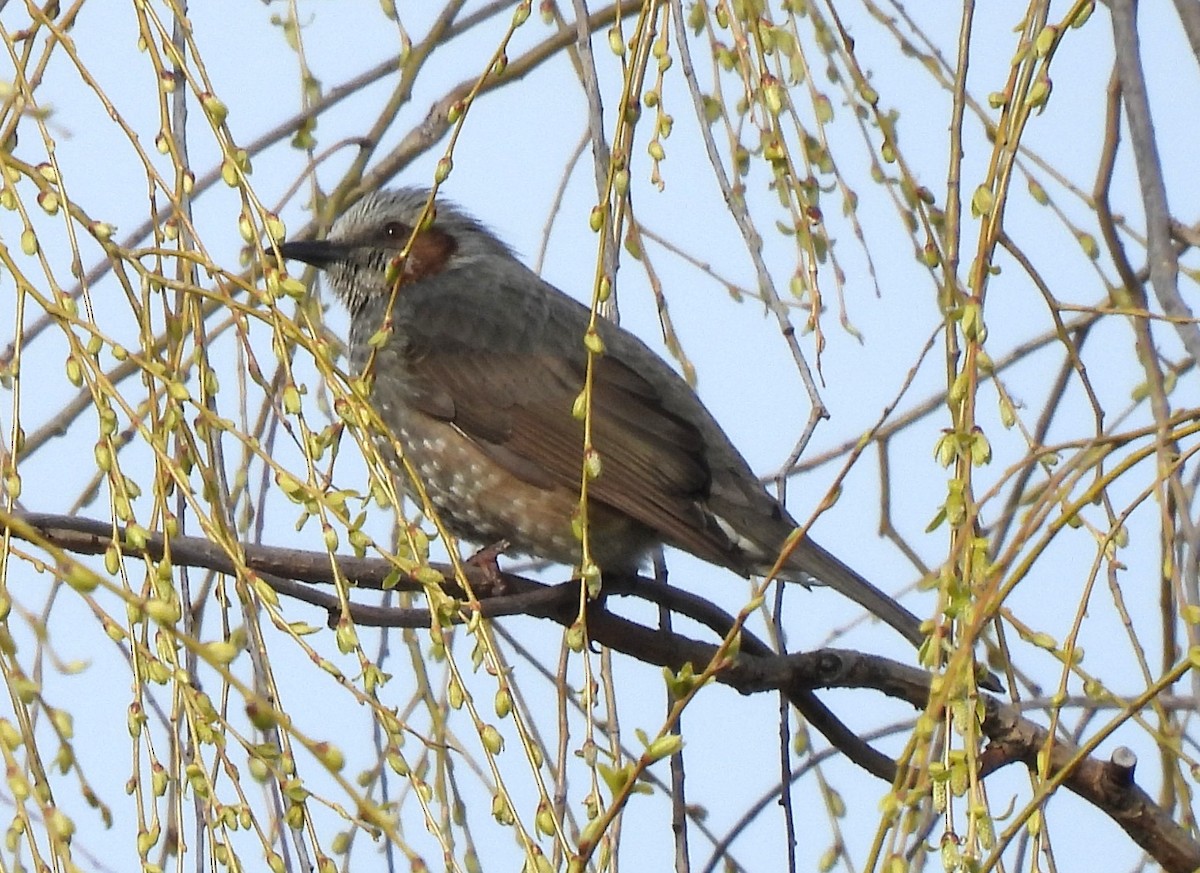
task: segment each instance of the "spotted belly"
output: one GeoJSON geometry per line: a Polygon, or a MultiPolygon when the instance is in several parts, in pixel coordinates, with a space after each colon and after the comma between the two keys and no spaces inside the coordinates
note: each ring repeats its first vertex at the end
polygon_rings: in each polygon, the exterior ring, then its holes
{"type": "MultiPolygon", "coordinates": [[[[415,474],[421,479],[427,495],[443,524],[457,537],[483,547],[507,540],[509,551],[572,566],[579,565],[583,549],[571,525],[579,506],[579,492],[569,486],[536,486],[509,471],[453,425],[423,415],[412,414],[395,423],[395,433],[415,474]]],[[[622,513],[595,502],[589,506],[588,538],[593,560],[605,571],[636,571],[655,538],[642,524],[622,513]]],[[[400,473],[409,496],[419,503],[419,493],[402,469],[400,473]]]]}

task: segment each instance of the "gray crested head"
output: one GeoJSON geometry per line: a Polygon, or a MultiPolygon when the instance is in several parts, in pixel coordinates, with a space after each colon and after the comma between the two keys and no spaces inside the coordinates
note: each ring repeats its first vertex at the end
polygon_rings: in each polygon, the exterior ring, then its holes
{"type": "Polygon", "coordinates": [[[388,278],[388,266],[397,259],[413,239],[397,281],[404,285],[492,256],[511,257],[511,250],[482,224],[450,201],[437,198],[415,240],[412,231],[421,219],[429,199],[429,190],[418,186],[370,192],[336,219],[326,240],[284,242],[279,248],[283,257],[301,261],[324,270],[331,287],[353,316],[369,298],[392,293],[388,278]]]}

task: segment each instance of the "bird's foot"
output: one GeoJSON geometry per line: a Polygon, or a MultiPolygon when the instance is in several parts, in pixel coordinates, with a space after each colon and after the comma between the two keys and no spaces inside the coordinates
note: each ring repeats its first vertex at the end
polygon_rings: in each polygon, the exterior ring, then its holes
{"type": "Polygon", "coordinates": [[[467,559],[465,563],[480,570],[481,578],[475,585],[477,597],[487,598],[506,594],[506,586],[498,564],[498,557],[509,549],[510,544],[508,540],[500,540],[480,549],[467,559]]]}

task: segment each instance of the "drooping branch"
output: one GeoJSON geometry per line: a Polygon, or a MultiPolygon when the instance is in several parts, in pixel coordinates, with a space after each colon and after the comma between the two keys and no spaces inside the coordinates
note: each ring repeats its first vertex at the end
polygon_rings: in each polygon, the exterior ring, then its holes
{"type": "MultiPolygon", "coordinates": [[[[1077,754],[1079,748],[1057,736],[1051,744],[1047,730],[1024,717],[1016,706],[984,694],[982,728],[991,743],[982,755],[983,776],[1016,761],[1035,768],[1041,750],[1050,748],[1049,776],[1108,815],[1166,870],[1190,873],[1200,867],[1200,844],[1134,782],[1131,754],[1119,749],[1110,761],[1077,754]]],[[[923,710],[927,703],[933,677],[923,670],[865,653],[834,649],[780,655],[743,628],[739,653],[722,661],[715,679],[741,693],[782,692],[837,749],[877,776],[894,781],[897,765],[860,739],[834,716],[814,694],[821,689],[872,689],[923,710]]],[[[339,598],[312,586],[333,583],[333,559],[342,575],[361,588],[378,589],[395,577],[393,564],[382,558],[330,557],[327,553],[244,544],[244,564],[283,594],[340,614],[339,598]]],[[[718,646],[625,619],[608,610],[607,599],[591,605],[587,617],[589,638],[645,662],[679,671],[688,663],[700,669],[718,656],[718,646]]],[[[569,626],[577,619],[579,598],[576,580],[552,586],[511,574],[494,575],[480,568],[467,566],[468,579],[483,597],[478,610],[486,617],[525,614],[569,626]]],[[[102,554],[112,542],[112,526],[99,520],[46,514],[13,514],[4,521],[8,532],[18,538],[77,554],[102,554]]],[[[628,595],[653,602],[693,619],[722,635],[734,626],[734,618],[698,595],[633,578],[606,580],[606,598],[628,595]]],[[[196,537],[172,537],[170,544],[173,563],[225,573],[236,573],[236,563],[215,543],[196,537]]],[[[429,610],[354,603],[350,616],[359,623],[385,627],[422,627],[433,621],[429,610]]],[[[119,546],[126,555],[161,558],[164,545],[161,535],[152,534],[140,550],[122,541],[119,546]]],[[[422,588],[414,579],[399,578],[395,587],[413,591],[422,588]]]]}
{"type": "MultiPolygon", "coordinates": [[[[383,558],[363,558],[242,543],[242,563],[277,592],[328,611],[332,624],[342,615],[343,603],[336,595],[312,587],[316,584],[334,584],[333,560],[337,561],[338,575],[360,588],[381,589],[387,584],[401,590],[422,590],[421,583],[395,574],[395,565],[383,558]]],[[[552,586],[511,574],[500,575],[468,564],[463,569],[474,592],[487,596],[478,603],[479,612],[488,619],[518,614],[544,618],[568,627],[578,618],[579,593],[576,580],[552,586]]],[[[715,658],[717,648],[668,631],[647,627],[613,614],[598,602],[588,612],[588,635],[594,642],[646,662],[678,670],[686,664],[705,666],[715,658]]],[[[113,541],[113,526],[97,519],[45,514],[14,515],[9,528],[14,536],[36,543],[40,541],[75,554],[103,554],[113,541]]],[[[812,725],[851,760],[881,779],[893,781],[896,770],[894,761],[865,744],[801,683],[788,690],[789,699],[812,725]]],[[[605,596],[637,596],[697,622],[723,638],[735,625],[734,618],[705,599],[677,588],[648,584],[644,579],[619,577],[605,581],[605,596]]],[[[234,576],[239,565],[225,550],[204,538],[177,536],[169,540],[173,565],[196,567],[234,576]]],[[[428,609],[380,606],[355,602],[349,605],[349,617],[360,626],[427,628],[434,619],[428,609]]],[[[133,548],[121,533],[117,543],[125,555],[161,560],[166,551],[162,534],[150,533],[141,547],[133,548]]],[[[743,628],[740,650],[748,657],[769,658],[776,654],[763,642],[743,628]]],[[[454,569],[444,565],[433,565],[446,579],[454,579],[454,569]]],[[[449,581],[443,589],[453,596],[464,596],[465,592],[449,581]]],[[[717,679],[748,694],[753,689],[742,689],[718,673],[717,679]]]]}

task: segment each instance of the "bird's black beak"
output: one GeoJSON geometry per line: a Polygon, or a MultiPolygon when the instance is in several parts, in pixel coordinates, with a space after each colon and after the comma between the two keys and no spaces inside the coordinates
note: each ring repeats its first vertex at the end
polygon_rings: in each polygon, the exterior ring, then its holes
{"type": "Polygon", "coordinates": [[[345,258],[349,248],[342,244],[326,240],[298,240],[296,241],[287,241],[279,245],[279,252],[286,259],[299,261],[320,268],[325,268],[337,261],[345,258]]]}

